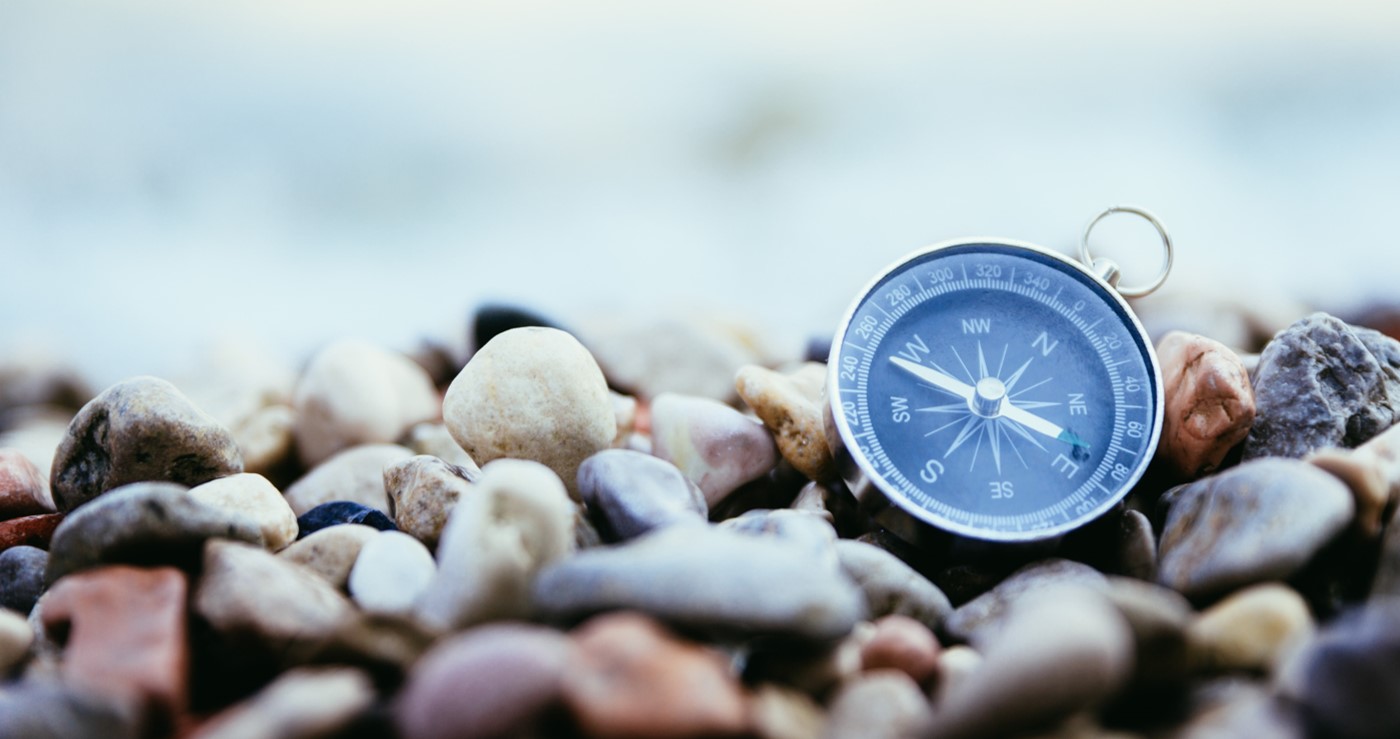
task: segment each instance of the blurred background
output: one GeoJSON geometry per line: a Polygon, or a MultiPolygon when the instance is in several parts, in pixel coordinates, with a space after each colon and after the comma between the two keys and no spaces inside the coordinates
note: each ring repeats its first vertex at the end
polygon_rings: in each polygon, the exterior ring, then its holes
{"type": "MultiPolygon", "coordinates": [[[[885,264],[930,241],[993,234],[1072,251],[1085,221],[1108,204],[1134,202],[1158,212],[1179,244],[1172,287],[1338,308],[1395,298],[1400,261],[1394,213],[1400,198],[1400,3],[1125,3],[1120,0],[949,2],[500,2],[253,0],[243,2],[4,0],[0,19],[0,355],[43,348],[76,363],[97,387],[140,372],[168,375],[221,336],[251,336],[295,362],[332,338],[358,336],[403,350],[434,334],[460,341],[472,307],[486,300],[513,301],[564,319],[689,309],[734,315],[786,336],[828,335],[860,287],[885,264]]],[[[1097,233],[1139,282],[1157,266],[1153,232],[1126,220],[1097,233]]]]}

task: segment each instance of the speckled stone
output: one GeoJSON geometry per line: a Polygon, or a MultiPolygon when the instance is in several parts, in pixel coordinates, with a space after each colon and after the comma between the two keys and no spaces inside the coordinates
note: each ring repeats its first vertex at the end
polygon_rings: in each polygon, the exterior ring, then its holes
{"type": "Polygon", "coordinates": [[[1186,634],[1191,662],[1196,669],[1206,671],[1240,671],[1271,672],[1291,648],[1295,647],[1312,634],[1313,621],[1307,605],[1297,592],[1286,586],[1274,582],[1250,587],[1235,593],[1204,611],[1191,625],[1186,634]]]}
{"type": "Polygon", "coordinates": [[[350,572],[364,544],[379,534],[379,530],[362,524],[338,524],[320,529],[295,542],[277,553],[278,557],[304,567],[320,576],[335,588],[342,589],[346,587],[350,572]]]}
{"type": "Polygon", "coordinates": [[[36,465],[18,450],[0,448],[0,520],[52,512],[54,508],[49,491],[47,476],[42,474],[36,465]]]}
{"type": "Polygon", "coordinates": [[[1254,395],[1248,374],[1237,354],[1222,344],[1207,337],[1172,331],[1157,342],[1157,352],[1164,384],[1164,422],[1157,458],[1165,462],[1179,479],[1193,480],[1218,468],[1229,451],[1245,439],[1253,422],[1255,413],[1254,395]]]}
{"type": "Polygon", "coordinates": [[[578,489],[585,504],[600,515],[609,532],[618,539],[631,539],[655,528],[678,523],[703,523],[708,513],[707,505],[698,487],[688,480],[674,465],[653,456],[634,451],[618,449],[601,451],[581,463],[578,476],[578,489]]]}
{"type": "Polygon", "coordinates": [[[0,552],[0,606],[27,615],[43,591],[46,583],[45,576],[49,555],[47,551],[31,546],[16,546],[0,552]]]}
{"type": "Polygon", "coordinates": [[[409,614],[436,574],[436,564],[431,554],[423,544],[413,537],[397,531],[385,531],[367,541],[362,548],[349,575],[348,588],[353,601],[368,613],[409,614]]]}
{"type": "Polygon", "coordinates": [[[929,702],[916,682],[904,673],[896,670],[877,670],[864,674],[842,686],[832,699],[827,723],[821,735],[823,739],[906,739],[931,721],[932,713],[929,702]]]}
{"type": "Polygon", "coordinates": [[[350,501],[332,501],[317,506],[298,517],[299,538],[303,538],[323,529],[344,524],[364,525],[382,531],[397,530],[395,523],[380,510],[350,501]]]}
{"type": "Polygon", "coordinates": [[[415,537],[431,548],[436,547],[443,528],[460,498],[470,490],[470,480],[479,476],[479,470],[471,470],[448,463],[436,457],[425,455],[418,455],[387,466],[383,474],[385,488],[389,495],[390,513],[399,529],[415,537]]]}
{"type": "Polygon", "coordinates": [[[306,467],[315,466],[340,451],[361,445],[394,442],[414,424],[436,418],[439,412],[438,396],[431,379],[423,369],[404,356],[363,341],[343,340],[325,347],[311,360],[295,389],[293,407],[296,413],[295,434],[299,456],[306,467]]]}
{"type": "Polygon", "coordinates": [[[836,477],[835,463],[827,443],[823,426],[822,393],[826,375],[826,365],[816,362],[807,362],[792,372],[784,374],[755,365],[748,365],[738,371],[735,382],[738,393],[772,432],[780,454],[800,472],[815,481],[824,481],[836,477]]]}
{"type": "Polygon", "coordinates": [[[852,540],[841,540],[836,543],[836,551],[843,571],[861,588],[871,617],[894,616],[907,616],[930,628],[937,628],[954,610],[946,595],[930,581],[889,552],[869,544],[852,540]]]}
{"type": "Polygon", "coordinates": [[[251,473],[243,473],[214,480],[189,490],[190,497],[211,507],[244,515],[257,524],[267,547],[276,552],[298,537],[298,523],[295,515],[280,492],[262,475],[251,473]]]}
{"type": "Polygon", "coordinates": [[[970,642],[979,648],[1000,629],[1012,606],[1018,601],[1046,588],[1073,585],[1088,590],[1102,592],[1109,586],[1103,575],[1087,565],[1063,559],[1045,559],[1022,567],[993,588],[956,609],[943,623],[943,631],[957,639],[970,642]]]}
{"type": "Polygon", "coordinates": [[[53,534],[64,519],[64,513],[50,513],[20,517],[0,522],[0,551],[19,546],[31,546],[48,549],[53,534]]]}
{"type": "Polygon", "coordinates": [[[651,403],[651,420],[655,455],[673,464],[702,491],[711,509],[741,485],[759,478],[772,469],[780,458],[770,432],[760,424],[722,403],[704,398],[663,393],[651,403]]]}
{"type": "Polygon", "coordinates": [[[254,737],[269,739],[311,739],[315,737],[334,736],[371,707],[377,696],[368,675],[359,670],[343,667],[290,669],[249,699],[222,712],[201,726],[189,739],[243,739],[254,737]]]}
{"type": "Polygon", "coordinates": [[[299,517],[319,505],[334,501],[349,501],[373,508],[387,514],[390,508],[389,498],[384,486],[384,468],[414,455],[408,448],[392,444],[368,444],[343,450],[333,455],[289,486],[284,491],[287,502],[299,517]]]}
{"type": "Polygon", "coordinates": [[[54,500],[60,510],[69,511],[114,488],[140,481],[167,481],[189,486],[243,471],[242,455],[230,433],[188,400],[173,384],[155,377],[138,377],[113,385],[84,406],[73,419],[55,455],[50,482],[54,500]]]}
{"type": "Polygon", "coordinates": [[[1244,460],[1270,456],[1301,458],[1318,449],[1328,447],[1356,447],[1395,423],[1400,416],[1400,343],[1370,329],[1352,327],[1327,314],[1317,313],[1293,324],[1273,339],[1262,353],[1255,380],[1256,418],[1244,446],[1244,460]]]}
{"type": "Polygon", "coordinates": [[[50,546],[47,579],[51,582],[70,573],[106,564],[172,564],[190,568],[198,559],[204,543],[211,539],[229,539],[263,546],[262,534],[256,524],[241,514],[212,507],[195,500],[183,486],[165,482],[132,483],[106,493],[67,516],[55,531],[50,546]]]}
{"type": "Polygon", "coordinates": [[[1288,459],[1262,459],[1246,463],[1225,472],[1170,491],[1162,500],[1168,509],[1160,543],[1158,582],[1192,598],[1205,597],[1252,583],[1289,577],[1350,523],[1355,505],[1350,491],[1338,479],[1305,462],[1288,459]]]}

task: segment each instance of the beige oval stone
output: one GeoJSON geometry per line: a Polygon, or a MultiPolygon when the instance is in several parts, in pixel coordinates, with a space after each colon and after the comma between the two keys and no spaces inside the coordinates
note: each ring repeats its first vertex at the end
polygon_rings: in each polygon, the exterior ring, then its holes
{"type": "Polygon", "coordinates": [[[822,395],[826,372],[825,364],[809,361],[790,373],[784,374],[755,365],[744,366],[736,375],[736,389],[741,397],[772,432],[781,455],[800,472],[812,480],[825,481],[835,477],[835,464],[826,440],[823,426],[822,395]]]}
{"type": "Polygon", "coordinates": [[[318,530],[295,542],[278,552],[277,556],[295,564],[302,566],[320,576],[331,585],[342,590],[346,588],[349,575],[362,548],[369,540],[380,533],[377,529],[361,524],[338,524],[318,530]]]}
{"type": "Polygon", "coordinates": [[[1313,618],[1303,598],[1293,589],[1279,583],[1266,583],[1241,590],[1204,611],[1187,630],[1187,641],[1191,664],[1198,670],[1211,671],[1242,670],[1270,673],[1292,647],[1302,642],[1313,631],[1313,618]]]}
{"type": "Polygon", "coordinates": [[[391,515],[399,529],[415,537],[430,548],[436,547],[449,515],[459,500],[471,487],[470,478],[480,472],[456,466],[430,455],[418,455],[386,467],[383,474],[385,487],[389,495],[391,515]]]}
{"type": "Polygon", "coordinates": [[[250,473],[240,473],[208,482],[191,489],[188,494],[197,501],[213,507],[242,514],[254,522],[262,532],[265,545],[272,551],[280,550],[296,539],[298,532],[297,518],[281,493],[262,475],[250,473]]]}

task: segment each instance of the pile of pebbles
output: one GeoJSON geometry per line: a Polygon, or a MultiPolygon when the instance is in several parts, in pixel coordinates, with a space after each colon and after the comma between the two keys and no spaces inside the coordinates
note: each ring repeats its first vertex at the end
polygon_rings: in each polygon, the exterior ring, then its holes
{"type": "Polygon", "coordinates": [[[479,311],[469,360],[439,347],[408,356],[356,341],[326,346],[299,373],[248,352],[228,351],[188,382],[137,376],[92,395],[72,373],[42,362],[7,361],[0,381],[0,737],[402,737],[416,739],[480,737],[1400,737],[1400,525],[1394,513],[1400,477],[1400,341],[1318,312],[1260,338],[1169,330],[1178,312],[1151,313],[1165,382],[1166,427],[1151,471],[1119,508],[1041,552],[954,558],[913,548],[872,524],[840,483],[823,434],[821,350],[782,352],[743,326],[665,319],[572,333],[526,311],[496,306],[479,311]]]}

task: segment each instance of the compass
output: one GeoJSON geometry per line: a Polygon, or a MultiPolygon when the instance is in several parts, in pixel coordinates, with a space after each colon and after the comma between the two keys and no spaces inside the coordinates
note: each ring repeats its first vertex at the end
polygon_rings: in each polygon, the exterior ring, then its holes
{"type": "Polygon", "coordinates": [[[1078,262],[1038,245],[998,239],[971,239],[940,243],[905,257],[876,277],[849,308],[835,337],[829,359],[827,435],[850,489],[884,526],[915,542],[931,529],[982,541],[1029,542],[1051,539],[1095,519],[1120,501],[1142,476],[1156,448],[1162,425],[1162,383],[1152,344],[1122,296],[1144,295],[1160,286],[1171,266],[1172,244],[1162,224],[1146,210],[1120,205],[1101,214],[1085,228],[1078,262]],[[1158,230],[1165,248],[1164,268],[1152,285],[1119,289],[1117,265],[1088,255],[1088,237],[1095,224],[1111,213],[1131,213],[1147,219],[1158,230]]]}

